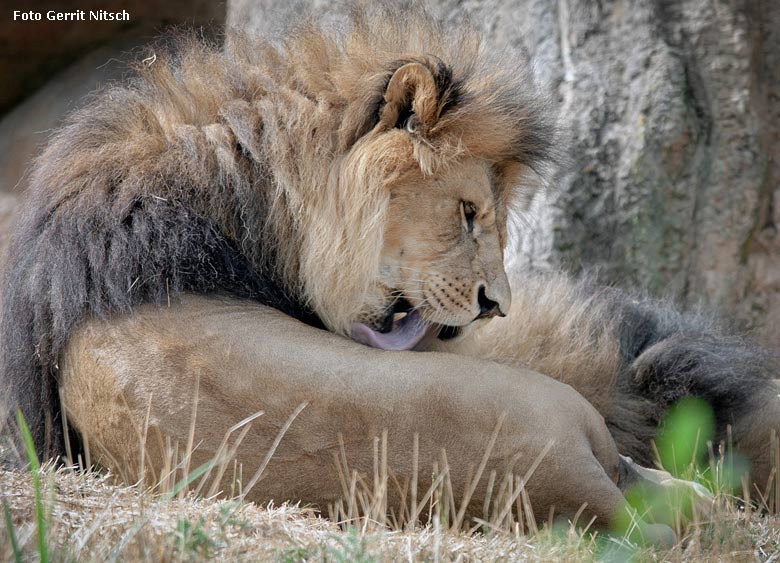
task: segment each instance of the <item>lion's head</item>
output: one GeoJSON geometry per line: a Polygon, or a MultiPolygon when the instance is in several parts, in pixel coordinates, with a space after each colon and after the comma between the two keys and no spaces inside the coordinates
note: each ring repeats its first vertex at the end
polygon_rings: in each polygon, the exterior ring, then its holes
{"type": "MultiPolygon", "coordinates": [[[[376,285],[379,296],[352,325],[352,338],[373,346],[388,349],[405,349],[414,346],[431,324],[441,327],[461,327],[481,318],[507,314],[511,297],[503,265],[503,250],[506,237],[506,207],[495,187],[495,176],[490,165],[482,159],[464,157],[434,174],[426,175],[415,167],[393,184],[390,190],[376,285]],[[400,320],[397,313],[410,313],[400,320]]],[[[397,143],[414,142],[410,139],[396,139],[397,143]]],[[[408,135],[400,131],[395,136],[408,135]]]]}
{"type": "Polygon", "coordinates": [[[421,8],[390,8],[354,9],[343,30],[312,21],[291,31],[280,45],[233,40],[227,47],[254,96],[262,126],[260,139],[240,139],[244,147],[256,145],[273,177],[264,232],[274,232],[276,263],[284,281],[332,330],[380,348],[410,349],[430,326],[446,327],[445,335],[480,318],[506,314],[511,296],[503,265],[509,211],[517,199],[521,177],[550,154],[552,128],[524,58],[493,52],[484,46],[475,30],[464,23],[450,30],[435,21],[421,8]]]}

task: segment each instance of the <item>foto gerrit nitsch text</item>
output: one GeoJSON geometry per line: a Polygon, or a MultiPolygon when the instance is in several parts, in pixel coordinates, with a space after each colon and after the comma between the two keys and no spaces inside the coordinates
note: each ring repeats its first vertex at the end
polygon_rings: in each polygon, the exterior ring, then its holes
{"type": "Polygon", "coordinates": [[[130,21],[130,15],[127,10],[123,10],[115,12],[104,10],[77,10],[68,12],[53,10],[45,11],[13,10],[13,21],[101,21],[130,21]]]}

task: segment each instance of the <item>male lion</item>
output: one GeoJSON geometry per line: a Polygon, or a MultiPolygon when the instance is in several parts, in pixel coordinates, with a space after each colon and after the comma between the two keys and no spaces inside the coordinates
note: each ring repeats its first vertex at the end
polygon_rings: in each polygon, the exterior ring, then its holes
{"type": "MultiPolygon", "coordinates": [[[[621,490],[646,473],[618,454],[620,450],[650,464],[651,437],[665,407],[686,394],[702,395],[715,406],[721,435],[729,422],[766,478],[769,422],[776,426],[778,407],[763,354],[704,329],[694,320],[612,292],[593,293],[559,278],[535,282],[505,273],[508,211],[523,196],[522,175],[548,160],[554,132],[526,66],[486,51],[472,29],[445,30],[420,9],[398,9],[354,10],[345,32],[312,23],[298,25],[279,46],[257,38],[232,37],[222,49],[191,39],[142,63],[135,78],[101,93],[55,134],[34,167],[29,195],[9,252],[3,297],[1,376],[8,414],[21,408],[41,455],[53,456],[63,452],[62,410],[102,464],[124,475],[130,466],[159,476],[164,466],[164,436],[187,443],[194,395],[198,398],[192,465],[214,457],[228,427],[262,409],[237,456],[248,474],[259,467],[284,421],[299,403],[307,405],[287,432],[251,498],[326,503],[343,493],[335,470],[328,469],[341,438],[351,468],[367,473],[372,467],[371,439],[388,430],[388,468],[401,479],[412,472],[411,446],[417,434],[421,487],[443,448],[451,463],[450,479],[456,491],[466,489],[468,464],[479,459],[500,416],[505,416],[484,470],[522,474],[540,462],[526,486],[536,512],[574,515],[580,509],[605,524],[622,503],[621,490]]],[[[477,483],[472,500],[481,507],[487,478],[477,483]]]]}

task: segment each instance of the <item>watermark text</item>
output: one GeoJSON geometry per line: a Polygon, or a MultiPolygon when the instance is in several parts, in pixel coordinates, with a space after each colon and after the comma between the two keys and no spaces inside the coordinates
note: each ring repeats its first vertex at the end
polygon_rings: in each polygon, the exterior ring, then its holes
{"type": "Polygon", "coordinates": [[[13,21],[121,21],[130,21],[130,15],[128,11],[124,10],[116,12],[105,10],[78,10],[67,12],[52,10],[44,12],[13,10],[13,21]]]}

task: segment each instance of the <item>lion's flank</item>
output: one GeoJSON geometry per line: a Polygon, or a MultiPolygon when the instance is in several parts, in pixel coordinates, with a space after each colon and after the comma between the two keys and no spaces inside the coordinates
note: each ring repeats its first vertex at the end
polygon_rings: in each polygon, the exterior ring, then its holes
{"type": "Polygon", "coordinates": [[[463,24],[458,32],[441,26],[420,8],[400,9],[354,9],[343,28],[324,27],[314,21],[295,25],[281,43],[231,34],[223,48],[186,36],[138,63],[136,76],[101,93],[57,131],[34,166],[24,212],[12,242],[4,280],[0,385],[6,392],[5,413],[22,408],[40,451],[48,455],[60,451],[62,437],[57,386],[57,359],[73,328],[85,317],[129,312],[141,302],[167,303],[180,292],[225,293],[257,300],[312,324],[343,332],[360,305],[371,299],[386,210],[388,185],[412,168],[429,175],[461,156],[481,157],[493,165],[500,202],[508,203],[517,175],[547,159],[552,143],[551,125],[523,60],[509,64],[482,47],[477,33],[463,24]],[[414,134],[408,150],[400,150],[381,133],[400,127],[414,134]]]}

